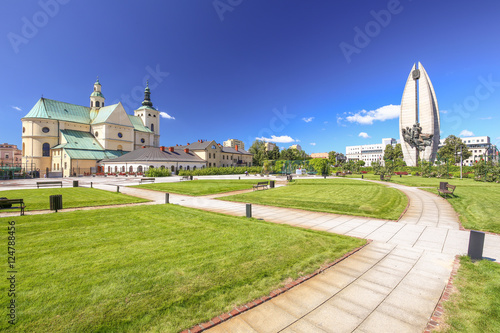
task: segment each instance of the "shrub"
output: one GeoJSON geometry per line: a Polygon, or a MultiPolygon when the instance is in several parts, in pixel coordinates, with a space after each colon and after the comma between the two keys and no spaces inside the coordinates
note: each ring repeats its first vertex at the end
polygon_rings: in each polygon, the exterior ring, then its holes
{"type": "Polygon", "coordinates": [[[219,175],[240,174],[244,174],[246,170],[250,174],[261,174],[262,166],[253,166],[251,167],[212,167],[194,170],[180,170],[177,175],[184,176],[194,176],[215,175],[219,175]]]}
{"type": "Polygon", "coordinates": [[[146,171],[145,175],[148,177],[166,177],[171,176],[171,172],[167,169],[163,168],[150,168],[146,171]]]}

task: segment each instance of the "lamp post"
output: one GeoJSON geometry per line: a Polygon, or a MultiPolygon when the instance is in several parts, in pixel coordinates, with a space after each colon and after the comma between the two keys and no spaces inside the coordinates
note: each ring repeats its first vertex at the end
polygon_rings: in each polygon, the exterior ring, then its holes
{"type": "Polygon", "coordinates": [[[463,164],[462,157],[462,146],[459,148],[461,148],[460,151],[460,178],[462,181],[462,162],[463,164]]]}

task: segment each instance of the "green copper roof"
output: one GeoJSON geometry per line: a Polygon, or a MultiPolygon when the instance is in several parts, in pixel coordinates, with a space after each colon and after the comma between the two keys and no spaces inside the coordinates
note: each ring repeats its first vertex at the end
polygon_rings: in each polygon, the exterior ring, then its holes
{"type": "Polygon", "coordinates": [[[142,132],[153,133],[148,127],[144,126],[140,117],[136,116],[128,115],[129,118],[134,127],[134,130],[140,131],[142,132]]]}
{"type": "Polygon", "coordinates": [[[96,83],[95,81],[94,85],[101,85],[99,81],[99,79],[97,76],[96,83]]]}
{"type": "Polygon", "coordinates": [[[142,110],[147,109],[157,111],[154,107],[150,106],[142,106],[136,110],[142,110]]]}
{"type": "Polygon", "coordinates": [[[92,119],[92,124],[97,124],[106,122],[109,117],[115,109],[116,108],[118,104],[114,104],[112,105],[106,106],[94,111],[91,111],[91,117],[96,117],[92,119]]]}
{"type": "Polygon", "coordinates": [[[63,148],[68,149],[82,149],[93,150],[104,151],[104,149],[94,137],[91,133],[73,130],[64,129],[60,131],[67,143],[63,143],[57,146],[53,147],[53,149],[63,148]]]}
{"type": "Polygon", "coordinates": [[[105,150],[99,151],[95,150],[73,149],[63,149],[69,155],[71,159],[88,160],[96,160],[109,159],[113,159],[128,152],[120,151],[105,150]]]}
{"type": "Polygon", "coordinates": [[[89,96],[94,97],[96,96],[100,97],[105,98],[103,94],[101,92],[95,91],[89,96]]]}
{"type": "Polygon", "coordinates": [[[90,117],[89,112],[91,108],[82,106],[66,103],[48,99],[41,98],[24,118],[39,118],[59,120],[79,123],[90,124],[90,117]]]}

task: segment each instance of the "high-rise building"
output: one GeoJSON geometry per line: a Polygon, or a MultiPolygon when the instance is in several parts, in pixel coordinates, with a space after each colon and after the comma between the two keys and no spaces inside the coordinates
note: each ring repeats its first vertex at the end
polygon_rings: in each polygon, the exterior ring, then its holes
{"type": "Polygon", "coordinates": [[[228,139],[228,140],[223,142],[223,146],[225,147],[229,147],[234,148],[237,146],[239,148],[244,150],[244,145],[243,141],[235,139],[228,139]]]}
{"type": "Polygon", "coordinates": [[[379,161],[384,166],[384,159],[383,159],[385,148],[388,144],[395,146],[397,143],[396,139],[390,138],[384,138],[381,143],[377,144],[371,144],[352,146],[346,146],[346,155],[347,161],[356,161],[361,160],[365,162],[365,166],[371,166],[372,162],[379,161]]]}

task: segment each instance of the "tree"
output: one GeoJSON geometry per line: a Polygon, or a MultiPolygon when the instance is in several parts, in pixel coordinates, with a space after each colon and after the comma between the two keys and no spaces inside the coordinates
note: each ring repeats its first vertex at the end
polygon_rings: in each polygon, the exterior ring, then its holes
{"type": "Polygon", "coordinates": [[[309,165],[311,165],[318,174],[328,174],[329,166],[329,160],[322,158],[314,158],[309,161],[309,165]]]}
{"type": "Polygon", "coordinates": [[[392,144],[387,144],[385,148],[384,153],[383,159],[386,161],[391,160],[389,161],[393,161],[394,159],[394,152],[395,154],[394,147],[393,148],[392,144]]]}
{"type": "Polygon", "coordinates": [[[275,146],[272,151],[267,151],[267,158],[271,160],[278,160],[280,157],[280,151],[278,146],[275,146]]]}
{"type": "Polygon", "coordinates": [[[402,150],[402,147],[400,143],[398,143],[394,148],[393,154],[393,158],[396,160],[397,159],[403,159],[404,157],[402,150]]]}
{"type": "Polygon", "coordinates": [[[328,154],[328,159],[331,164],[336,165],[337,163],[337,155],[338,153],[334,151],[330,151],[328,154]]]}
{"type": "Polygon", "coordinates": [[[450,135],[445,139],[444,146],[438,150],[439,158],[442,160],[452,161],[454,164],[459,163],[460,159],[460,152],[462,149],[462,159],[465,160],[469,158],[472,154],[469,150],[466,144],[459,138],[453,135],[450,135]]]}
{"type": "Polygon", "coordinates": [[[252,145],[249,149],[248,151],[253,154],[253,165],[260,166],[261,166],[263,162],[266,158],[267,157],[265,145],[264,141],[256,140],[255,140],[252,145]]]}

